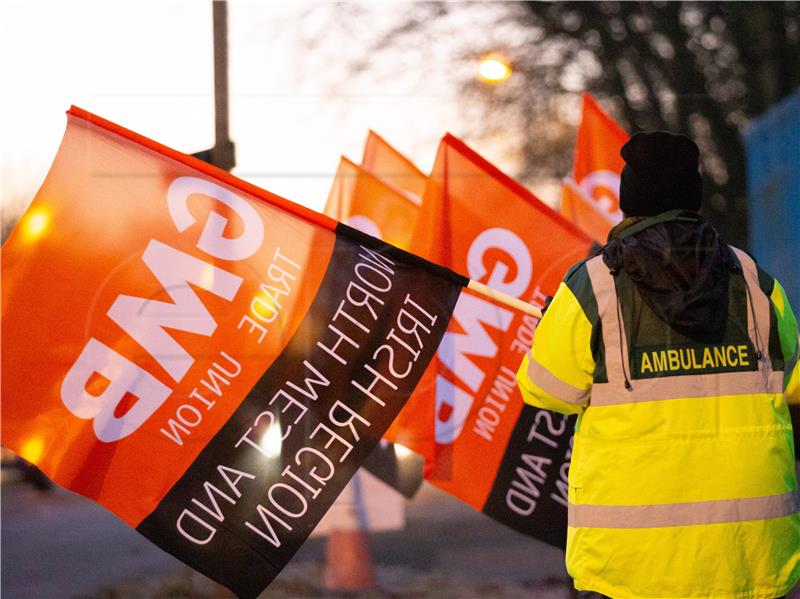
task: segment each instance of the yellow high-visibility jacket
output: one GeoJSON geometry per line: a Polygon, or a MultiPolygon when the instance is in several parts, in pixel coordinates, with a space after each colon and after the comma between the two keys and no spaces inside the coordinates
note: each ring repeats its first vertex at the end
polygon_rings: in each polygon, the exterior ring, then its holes
{"type": "Polygon", "coordinates": [[[525,401],[534,406],[578,416],[569,479],[567,568],[579,590],[592,590],[617,599],[676,598],[773,598],[784,595],[800,580],[800,506],[791,423],[787,402],[800,403],[799,341],[797,324],[781,285],[757,267],[746,253],[733,249],[739,268],[731,277],[728,331],[722,343],[698,344],[656,319],[623,272],[612,274],[600,255],[572,267],[536,330],[533,346],[516,375],[525,401]]]}

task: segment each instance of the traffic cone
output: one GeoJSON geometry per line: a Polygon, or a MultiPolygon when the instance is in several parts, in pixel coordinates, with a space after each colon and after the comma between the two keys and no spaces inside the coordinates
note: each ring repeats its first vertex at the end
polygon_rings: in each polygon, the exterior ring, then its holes
{"type": "Polygon", "coordinates": [[[329,535],[326,550],[326,564],[324,582],[325,589],[329,591],[359,591],[373,589],[375,585],[375,579],[374,570],[366,536],[363,530],[339,530],[331,530],[329,535]]]}
{"type": "Polygon", "coordinates": [[[334,506],[337,510],[335,527],[329,532],[326,550],[326,560],[324,578],[324,588],[328,591],[352,592],[372,589],[376,586],[374,570],[366,533],[361,522],[364,518],[359,518],[358,508],[364,509],[357,473],[350,485],[344,490],[334,506]]]}

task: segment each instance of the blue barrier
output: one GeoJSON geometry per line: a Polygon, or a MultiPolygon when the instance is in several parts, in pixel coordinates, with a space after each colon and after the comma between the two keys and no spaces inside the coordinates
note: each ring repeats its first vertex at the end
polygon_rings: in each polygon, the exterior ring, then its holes
{"type": "Polygon", "coordinates": [[[779,280],[785,289],[796,315],[800,316],[800,88],[798,90],[752,122],[744,134],[747,156],[747,187],[749,206],[749,246],[751,252],[762,267],[779,280]]]}

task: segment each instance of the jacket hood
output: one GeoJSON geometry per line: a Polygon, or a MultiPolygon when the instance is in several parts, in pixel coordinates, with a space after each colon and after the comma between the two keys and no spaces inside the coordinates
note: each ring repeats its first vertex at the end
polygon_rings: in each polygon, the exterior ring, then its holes
{"type": "Polygon", "coordinates": [[[680,333],[695,340],[710,343],[721,341],[725,334],[728,315],[728,286],[731,273],[736,263],[729,246],[721,239],[715,229],[693,211],[675,210],[649,218],[628,218],[611,230],[608,243],[602,249],[603,260],[613,274],[624,270],[638,289],[644,302],[665,322],[680,333]]]}

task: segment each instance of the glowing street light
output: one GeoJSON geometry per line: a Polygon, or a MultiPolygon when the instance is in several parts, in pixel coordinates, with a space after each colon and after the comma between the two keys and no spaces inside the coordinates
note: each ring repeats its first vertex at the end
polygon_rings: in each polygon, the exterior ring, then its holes
{"type": "Polygon", "coordinates": [[[50,224],[51,218],[49,209],[44,206],[40,206],[31,210],[23,217],[22,226],[22,236],[25,241],[31,243],[36,241],[45,234],[50,224]]]}
{"type": "Polygon", "coordinates": [[[19,455],[29,462],[37,462],[41,456],[44,450],[44,442],[42,438],[38,437],[31,437],[25,441],[19,455]]]}
{"type": "Polygon", "coordinates": [[[478,69],[480,78],[486,83],[497,84],[504,82],[509,78],[512,72],[511,66],[502,57],[495,55],[490,55],[485,57],[480,61],[478,69]]]}
{"type": "Polygon", "coordinates": [[[260,444],[265,455],[269,458],[276,458],[281,455],[282,447],[282,432],[280,423],[273,421],[261,437],[260,444]]]}
{"type": "Polygon", "coordinates": [[[393,447],[395,455],[398,460],[402,460],[410,456],[413,452],[405,446],[395,443],[393,447]]]}

